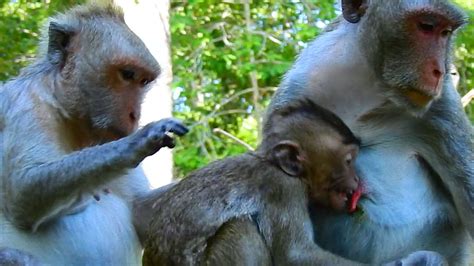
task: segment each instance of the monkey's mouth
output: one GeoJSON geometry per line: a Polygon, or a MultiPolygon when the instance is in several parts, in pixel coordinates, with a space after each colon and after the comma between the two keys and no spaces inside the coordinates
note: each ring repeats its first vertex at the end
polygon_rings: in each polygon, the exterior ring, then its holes
{"type": "Polygon", "coordinates": [[[363,191],[363,189],[361,185],[359,185],[355,191],[351,194],[350,199],[348,202],[347,207],[349,213],[354,213],[357,209],[357,205],[362,195],[363,191]]]}
{"type": "Polygon", "coordinates": [[[354,213],[357,209],[357,205],[362,195],[363,191],[362,186],[359,185],[357,188],[345,188],[341,187],[339,188],[335,188],[329,191],[330,203],[330,207],[338,211],[346,211],[350,213],[354,213]]]}
{"type": "Polygon", "coordinates": [[[347,210],[347,207],[353,194],[354,194],[354,190],[353,188],[343,187],[337,187],[339,188],[334,188],[330,190],[329,191],[329,197],[330,207],[335,210],[338,211],[343,211],[347,210]]]}
{"type": "Polygon", "coordinates": [[[417,90],[411,89],[406,92],[405,95],[411,103],[418,107],[424,107],[428,105],[435,97],[436,96],[428,95],[417,90]]]}

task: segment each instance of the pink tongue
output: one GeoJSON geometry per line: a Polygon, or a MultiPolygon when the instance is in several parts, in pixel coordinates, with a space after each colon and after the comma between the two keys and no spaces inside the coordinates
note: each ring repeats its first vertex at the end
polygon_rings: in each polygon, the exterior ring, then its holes
{"type": "Polygon", "coordinates": [[[349,213],[351,213],[355,212],[357,208],[357,204],[362,194],[362,186],[359,185],[355,192],[352,195],[349,203],[348,208],[349,213]]]}

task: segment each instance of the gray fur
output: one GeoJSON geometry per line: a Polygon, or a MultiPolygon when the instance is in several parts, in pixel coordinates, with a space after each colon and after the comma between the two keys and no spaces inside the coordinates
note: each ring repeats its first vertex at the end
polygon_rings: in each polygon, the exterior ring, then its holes
{"type": "MultiPolygon", "coordinates": [[[[320,111],[312,111],[319,115],[308,116],[307,113],[294,114],[286,120],[275,113],[288,113],[295,109],[287,106],[278,111],[273,112],[266,124],[264,132],[273,136],[264,138],[257,151],[218,161],[194,172],[190,176],[154,195],[150,194],[146,201],[154,208],[143,258],[144,265],[361,265],[324,250],[314,242],[312,225],[308,209],[310,194],[324,193],[325,183],[321,181],[332,178],[318,171],[323,167],[335,167],[319,151],[325,150],[324,146],[333,141],[322,142],[318,145],[310,145],[308,141],[328,137],[339,143],[338,150],[344,147],[343,127],[324,120],[320,111]],[[297,155],[305,158],[304,169],[300,175],[293,176],[286,173],[280,160],[276,160],[273,147],[285,141],[291,141],[301,146],[302,152],[297,155]],[[311,180],[319,180],[319,186],[309,186],[311,180]],[[307,125],[314,119],[319,121],[312,126],[307,125]]],[[[429,265],[444,265],[444,258],[435,252],[420,251],[400,260],[395,260],[386,265],[416,265],[425,261],[438,262],[429,265]]],[[[341,169],[332,169],[331,173],[348,180],[354,175],[341,175],[341,169]]],[[[343,236],[333,231],[333,242],[337,243],[343,236]]],[[[315,227],[314,232],[325,231],[322,227],[315,227]]],[[[319,199],[311,198],[319,204],[323,204],[319,199]]],[[[295,105],[297,101],[290,104],[295,105]]]]}
{"type": "MultiPolygon", "coordinates": [[[[362,140],[363,146],[357,161],[358,173],[365,184],[368,195],[360,201],[365,213],[360,217],[350,217],[319,213],[313,215],[314,227],[322,229],[314,231],[317,242],[327,250],[355,260],[371,263],[378,263],[402,257],[421,249],[439,252],[453,265],[466,265],[468,260],[467,247],[469,239],[468,231],[474,236],[474,151],[472,127],[461,106],[459,96],[452,84],[450,75],[446,75],[442,92],[430,105],[420,109],[407,102],[401,95],[405,86],[416,86],[417,71],[413,68],[424,55],[414,54],[410,47],[391,46],[386,35],[394,31],[403,31],[400,16],[403,10],[415,10],[420,7],[437,10],[462,24],[465,18],[459,10],[447,1],[438,0],[398,1],[368,1],[369,8],[358,24],[341,21],[332,29],[318,37],[304,50],[293,67],[287,74],[269,109],[287,104],[303,96],[308,97],[339,115],[355,132],[362,140]],[[334,235],[339,236],[335,242],[334,235]]],[[[449,65],[449,49],[445,58],[445,65],[449,65]]],[[[399,38],[406,38],[404,34],[400,33],[399,38]]]]}
{"type": "Polygon", "coordinates": [[[255,153],[249,153],[215,162],[194,172],[183,180],[167,189],[164,193],[153,195],[147,201],[154,201],[152,219],[145,248],[143,261],[145,265],[222,265],[225,261],[231,265],[243,263],[238,258],[246,257],[245,262],[251,265],[308,265],[333,263],[339,265],[358,265],[358,263],[349,261],[325,251],[316,245],[311,235],[312,229],[308,208],[310,190],[324,190],[320,187],[308,187],[308,183],[329,184],[330,180],[336,172],[339,179],[338,184],[355,178],[354,171],[350,175],[338,164],[326,162],[327,167],[332,168],[328,174],[322,174],[314,163],[328,159],[321,154],[354,145],[354,142],[345,143],[344,127],[330,123],[324,120],[326,114],[308,102],[273,113],[275,119],[265,125],[266,131],[273,136],[264,140],[255,153]],[[275,146],[291,141],[300,147],[294,157],[284,162],[277,159],[275,146]],[[245,245],[241,251],[233,254],[232,247],[249,242],[239,242],[239,237],[224,244],[222,240],[233,236],[240,223],[241,230],[250,236],[251,245],[245,245]],[[322,141],[320,145],[303,146],[307,140],[332,135],[334,148],[321,147],[328,144],[322,141]],[[290,164],[290,160],[296,168],[305,167],[294,176],[285,171],[283,165],[290,164]],[[320,123],[303,131],[308,122],[314,118],[321,119],[320,123]],[[296,159],[298,155],[306,159],[296,159]],[[255,245],[261,249],[255,250],[255,245]]]}
{"type": "Polygon", "coordinates": [[[132,201],[149,191],[149,183],[137,165],[146,157],[156,152],[163,146],[174,147],[173,141],[164,132],[173,132],[180,136],[188,131],[177,120],[167,119],[151,123],[136,132],[136,126],[141,100],[146,88],[116,88],[106,82],[120,73],[108,69],[118,64],[138,65],[147,81],[152,80],[159,74],[159,66],[140,39],[133,34],[124,23],[122,13],[112,6],[89,5],[77,7],[52,19],[43,49],[35,63],[24,69],[18,77],[5,84],[0,91],[0,162],[1,178],[0,247],[8,247],[29,253],[43,263],[49,265],[139,265],[141,260],[141,246],[132,221],[132,201]],[[132,110],[136,118],[129,122],[132,110]]]}

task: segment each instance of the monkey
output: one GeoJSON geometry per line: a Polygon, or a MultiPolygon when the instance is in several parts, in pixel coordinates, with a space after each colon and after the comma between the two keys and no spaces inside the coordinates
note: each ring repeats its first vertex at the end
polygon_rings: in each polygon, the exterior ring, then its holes
{"type": "MultiPolygon", "coordinates": [[[[336,114],[361,138],[362,144],[355,165],[357,174],[364,184],[364,192],[358,204],[363,214],[359,216],[340,215],[311,205],[311,216],[316,242],[323,249],[346,258],[365,263],[378,264],[400,258],[410,264],[414,258],[423,265],[431,261],[434,255],[441,255],[452,265],[467,265],[469,236],[474,236],[474,160],[473,129],[460,104],[460,97],[454,88],[450,76],[446,72],[451,60],[451,48],[456,31],[466,22],[466,16],[458,7],[446,0],[402,0],[386,1],[364,0],[341,0],[342,14],[320,35],[303,50],[292,67],[287,73],[271,101],[268,111],[288,105],[302,97],[307,97],[336,114]],[[334,235],[341,236],[334,242],[334,235]],[[427,252],[416,250],[432,250],[427,252]]],[[[241,250],[255,250],[255,255],[260,252],[258,245],[252,249],[253,237],[236,231],[221,233],[237,239],[241,246],[234,245],[231,250],[220,251],[237,253],[241,250]]]]}
{"type": "Polygon", "coordinates": [[[0,90],[0,181],[0,246],[29,254],[41,263],[47,265],[141,265],[141,244],[132,218],[135,199],[152,192],[139,164],[144,158],[157,152],[163,147],[174,148],[174,137],[186,134],[188,130],[179,120],[168,118],[153,122],[139,129],[140,105],[149,85],[160,73],[160,67],[144,44],[125,24],[122,10],[110,4],[90,4],[75,7],[64,13],[51,18],[47,24],[42,45],[36,61],[21,71],[20,75],[4,84],[0,90]]]}
{"type": "Polygon", "coordinates": [[[352,163],[358,151],[358,140],[342,122],[329,112],[307,101],[300,101],[291,106],[275,111],[265,129],[268,135],[262,142],[256,151],[218,161],[196,171],[164,193],[159,195],[154,202],[155,207],[143,258],[144,265],[192,265],[206,263],[205,252],[207,241],[214,236],[220,227],[230,220],[252,216],[270,249],[275,261],[293,263],[308,261],[338,261],[337,257],[323,258],[324,254],[303,232],[308,230],[303,226],[310,223],[307,209],[309,200],[338,211],[345,211],[348,199],[358,189],[358,179],[355,174],[352,163]],[[304,213],[308,214],[304,219],[294,221],[290,217],[297,216],[303,217],[304,213]],[[295,250],[302,255],[291,257],[295,250]],[[311,147],[306,143],[313,139],[311,147]],[[274,252],[277,248],[280,252],[274,252]],[[307,250],[308,254],[302,254],[307,250]]]}
{"type": "Polygon", "coordinates": [[[234,265],[238,264],[251,265],[267,265],[271,264],[284,265],[355,265],[359,264],[327,252],[316,245],[311,235],[312,228],[308,208],[308,204],[316,204],[333,211],[347,212],[360,187],[353,163],[357,155],[359,145],[359,141],[342,121],[332,113],[307,100],[302,100],[272,111],[264,127],[265,137],[255,152],[251,152],[217,161],[193,173],[156,198],[152,221],[148,233],[148,240],[145,244],[143,261],[144,265],[234,265]],[[234,255],[207,250],[215,245],[219,248],[219,231],[228,222],[234,220],[229,226],[234,226],[239,223],[256,238],[260,234],[268,248],[267,253],[244,257],[245,264],[242,260],[232,260],[234,255]],[[248,221],[254,221],[258,230],[251,226],[248,221]]]}

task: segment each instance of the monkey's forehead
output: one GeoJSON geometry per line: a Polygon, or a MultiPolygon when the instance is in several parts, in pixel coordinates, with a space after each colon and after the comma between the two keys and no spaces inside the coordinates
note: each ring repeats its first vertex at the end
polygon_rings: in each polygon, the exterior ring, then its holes
{"type": "Polygon", "coordinates": [[[318,134],[317,136],[314,140],[316,145],[317,145],[325,147],[330,150],[336,150],[342,148],[340,147],[345,146],[347,145],[343,143],[343,139],[341,135],[333,131],[326,131],[328,132],[323,132],[318,134]]]}

